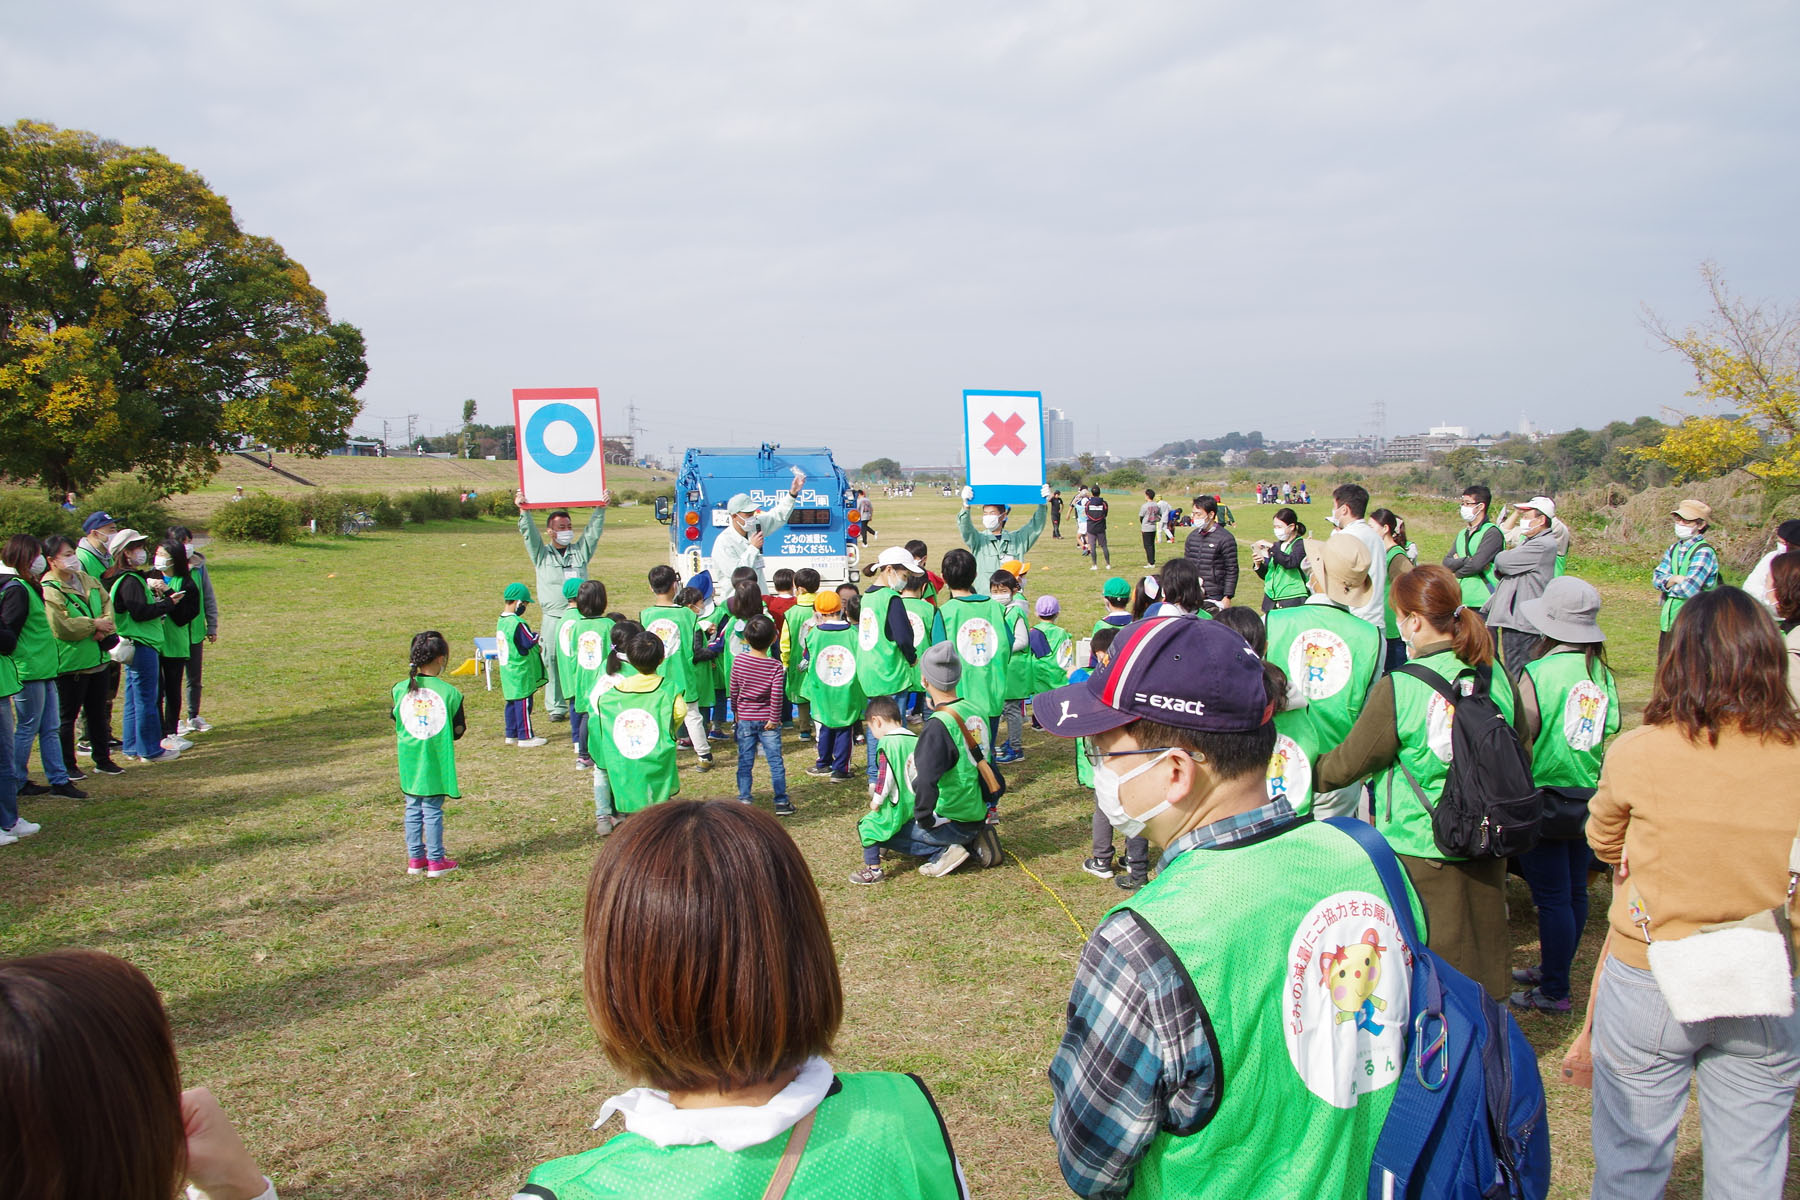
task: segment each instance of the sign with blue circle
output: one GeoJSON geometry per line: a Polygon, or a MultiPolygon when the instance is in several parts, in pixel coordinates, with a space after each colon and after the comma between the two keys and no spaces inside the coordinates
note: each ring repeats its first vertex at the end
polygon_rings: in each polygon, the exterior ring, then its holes
{"type": "Polygon", "coordinates": [[[604,448],[598,391],[592,388],[513,389],[521,486],[528,508],[598,504],[604,489],[604,448]]]}

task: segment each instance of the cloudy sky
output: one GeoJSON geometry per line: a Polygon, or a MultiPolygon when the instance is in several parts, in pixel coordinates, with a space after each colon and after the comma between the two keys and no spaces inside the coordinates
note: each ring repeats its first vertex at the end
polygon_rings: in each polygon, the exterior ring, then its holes
{"type": "Polygon", "coordinates": [[[852,466],[877,455],[941,464],[959,443],[962,387],[1038,389],[1077,420],[1077,448],[1139,453],[1164,440],[1259,428],[1272,437],[1365,433],[1382,402],[1390,435],[1448,421],[1489,429],[1605,423],[1681,403],[1688,379],[1643,333],[1642,304],[1683,323],[1701,315],[1696,265],[1714,258],[1742,293],[1796,298],[1800,9],[1791,3],[1519,2],[1510,5],[1035,1],[654,3],[65,2],[15,7],[0,34],[0,118],[32,117],[163,150],[229,196],[245,228],[279,240],[369,340],[364,430],[418,412],[430,431],[448,429],[468,396],[495,422],[518,386],[598,386],[613,429],[634,400],[651,448],[764,440],[830,444],[852,466]]]}

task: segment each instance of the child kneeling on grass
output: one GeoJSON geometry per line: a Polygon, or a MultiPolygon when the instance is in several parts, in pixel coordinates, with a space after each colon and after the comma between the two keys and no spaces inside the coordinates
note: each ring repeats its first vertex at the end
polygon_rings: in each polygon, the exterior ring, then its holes
{"type": "Polygon", "coordinates": [[[436,630],[416,634],[410,646],[408,679],[394,685],[391,695],[396,732],[398,768],[405,801],[405,832],[408,854],[408,873],[436,878],[457,869],[458,864],[447,856],[443,843],[443,806],[445,798],[459,798],[453,742],[463,736],[466,727],[460,690],[440,679],[450,651],[445,637],[436,630]]]}
{"type": "Polygon", "coordinates": [[[950,643],[939,643],[923,655],[922,678],[936,707],[916,736],[900,723],[898,708],[892,698],[879,698],[868,706],[869,733],[879,738],[880,776],[871,793],[871,813],[858,824],[864,846],[864,866],[849,877],[854,884],[875,884],[887,877],[879,865],[880,850],[926,859],[919,872],[933,878],[945,876],[964,865],[973,850],[982,866],[998,866],[1002,854],[996,830],[986,822],[987,811],[970,737],[962,726],[955,693],[962,665],[950,643]]]}
{"type": "MultiPolygon", "coordinates": [[[[674,730],[682,726],[688,710],[677,685],[656,673],[663,662],[663,638],[648,629],[631,636],[624,653],[634,673],[622,676],[596,699],[595,712],[599,728],[596,762],[604,765],[615,820],[677,796],[680,786],[674,730]]],[[[596,804],[598,810],[600,782],[596,779],[596,804]]]]}
{"type": "Polygon", "coordinates": [[[738,755],[737,782],[739,802],[750,804],[754,762],[759,746],[767,763],[774,793],[774,812],[781,817],[796,812],[787,792],[785,766],[781,744],[782,717],[786,706],[783,665],[769,654],[776,640],[776,628],[771,618],[757,613],[742,623],[742,639],[747,651],[734,657],[730,677],[729,702],[734,715],[738,755]]]}
{"type": "Polygon", "coordinates": [[[836,1072],[826,1058],[843,1017],[842,984],[820,896],[801,852],[769,813],[727,801],[664,804],[629,821],[600,853],[590,879],[585,911],[583,980],[588,1013],[608,1061],[640,1085],[604,1103],[600,1123],[619,1113],[626,1129],[598,1147],[537,1166],[514,1200],[594,1200],[623,1196],[788,1197],[896,1196],[932,1200],[965,1200],[967,1191],[944,1124],[925,1085],[915,1076],[882,1072],[836,1072]]]}

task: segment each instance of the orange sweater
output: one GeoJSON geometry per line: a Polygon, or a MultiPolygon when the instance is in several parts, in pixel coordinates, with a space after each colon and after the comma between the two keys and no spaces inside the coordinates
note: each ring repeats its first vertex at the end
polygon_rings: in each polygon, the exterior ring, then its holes
{"type": "MultiPolygon", "coordinates": [[[[1609,746],[1586,828],[1588,841],[1601,859],[1615,865],[1623,859],[1650,915],[1652,936],[1660,940],[1683,937],[1705,924],[1735,920],[1785,903],[1789,850],[1800,824],[1800,746],[1748,737],[1733,729],[1721,733],[1717,747],[1687,739],[1676,725],[1643,726],[1620,736],[1609,746]]],[[[1635,967],[1649,969],[1643,932],[1628,920],[1628,884],[1616,885],[1610,911],[1614,956],[1635,967]]]]}

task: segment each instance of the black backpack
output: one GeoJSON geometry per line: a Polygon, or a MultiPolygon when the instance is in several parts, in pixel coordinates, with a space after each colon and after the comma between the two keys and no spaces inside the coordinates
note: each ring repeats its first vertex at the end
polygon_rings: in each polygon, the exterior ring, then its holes
{"type": "Polygon", "coordinates": [[[1442,796],[1434,807],[1402,759],[1399,766],[1432,819],[1434,839],[1440,852],[1455,858],[1507,858],[1531,849],[1539,839],[1545,804],[1542,792],[1533,780],[1530,760],[1518,736],[1491,697],[1492,667],[1482,666],[1452,683],[1423,665],[1407,664],[1394,670],[1424,682],[1443,697],[1453,710],[1452,755],[1442,796]]]}

